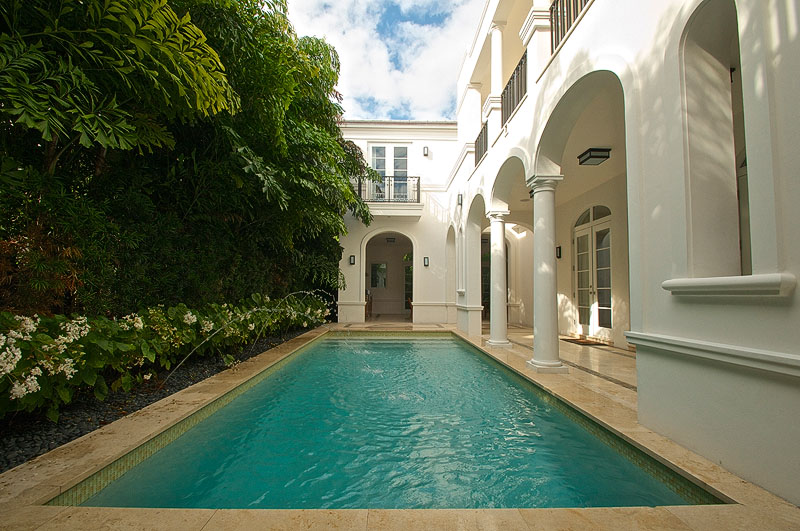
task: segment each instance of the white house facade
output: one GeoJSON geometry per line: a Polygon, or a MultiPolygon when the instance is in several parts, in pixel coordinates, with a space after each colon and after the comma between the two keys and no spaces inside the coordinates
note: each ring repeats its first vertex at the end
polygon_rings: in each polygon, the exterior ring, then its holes
{"type": "Polygon", "coordinates": [[[350,220],[348,234],[342,237],[345,288],[339,291],[339,322],[359,322],[389,314],[418,323],[451,323],[470,335],[480,335],[483,321],[489,321],[489,344],[504,346],[509,324],[533,327],[533,369],[556,373],[567,371],[558,356],[559,335],[585,336],[637,351],[639,422],[798,505],[800,497],[800,293],[795,287],[800,271],[800,224],[795,209],[800,200],[800,110],[800,6],[785,0],[488,0],[457,80],[457,122],[345,122],[343,136],[357,143],[386,181],[360,183],[362,194],[369,202],[375,221],[367,227],[350,220]]]}

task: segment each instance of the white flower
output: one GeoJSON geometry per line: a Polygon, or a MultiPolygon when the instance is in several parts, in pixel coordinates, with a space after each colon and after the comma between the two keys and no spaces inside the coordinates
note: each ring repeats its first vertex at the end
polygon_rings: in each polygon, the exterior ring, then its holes
{"type": "Polygon", "coordinates": [[[254,331],[255,325],[254,323],[250,323],[248,326],[248,330],[252,331],[253,329],[254,331]]]}
{"type": "Polygon", "coordinates": [[[47,359],[40,362],[41,366],[45,368],[48,372],[49,375],[52,375],[56,374],[56,370],[54,365],[52,361],[48,359],[47,359]]]}
{"type": "Polygon", "coordinates": [[[58,366],[57,372],[62,372],[66,377],[69,381],[77,371],[74,367],[74,361],[70,358],[65,358],[62,363],[58,366]]]}
{"type": "Polygon", "coordinates": [[[37,379],[34,375],[29,375],[25,381],[25,386],[28,393],[32,393],[40,390],[40,386],[37,379]]]}
{"type": "Polygon", "coordinates": [[[183,320],[187,325],[191,325],[197,322],[197,317],[190,311],[189,311],[184,315],[183,320]]]}
{"type": "Polygon", "coordinates": [[[21,349],[15,345],[15,339],[8,337],[5,342],[6,348],[0,354],[0,376],[3,376],[12,372],[21,358],[21,349]]]}
{"type": "Polygon", "coordinates": [[[40,390],[40,386],[35,376],[30,374],[22,383],[16,381],[12,384],[12,388],[10,392],[10,397],[13,399],[18,399],[23,397],[28,394],[33,393],[40,390]]]}
{"type": "Polygon", "coordinates": [[[144,375],[143,374],[143,379],[146,381],[151,379],[152,375],[153,374],[148,373],[144,375]]]}
{"type": "Polygon", "coordinates": [[[307,327],[308,325],[308,324],[305,320],[302,324],[303,327],[307,327]]]}
{"type": "Polygon", "coordinates": [[[10,395],[11,399],[18,399],[23,397],[26,393],[24,385],[18,382],[14,382],[10,391],[10,395]]]}
{"type": "Polygon", "coordinates": [[[37,366],[32,369],[31,368],[30,374],[34,376],[38,376],[42,375],[42,371],[40,367],[38,366],[37,366]]]}
{"type": "Polygon", "coordinates": [[[203,320],[201,324],[201,330],[203,333],[207,333],[211,331],[213,329],[214,325],[213,321],[209,320],[203,320]]]}
{"type": "Polygon", "coordinates": [[[22,334],[18,339],[21,339],[27,341],[31,340],[31,334],[36,331],[40,322],[40,319],[36,313],[33,317],[21,316],[15,316],[15,320],[19,321],[22,334]]]}

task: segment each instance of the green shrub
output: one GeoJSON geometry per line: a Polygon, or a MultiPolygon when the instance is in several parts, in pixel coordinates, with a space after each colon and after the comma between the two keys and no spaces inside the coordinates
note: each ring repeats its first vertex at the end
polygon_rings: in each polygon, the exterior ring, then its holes
{"type": "Polygon", "coordinates": [[[183,304],[171,307],[157,306],[117,319],[79,316],[29,317],[0,312],[0,418],[9,412],[46,410],[50,420],[57,420],[60,406],[69,403],[79,390],[91,390],[102,401],[110,391],[129,390],[136,384],[149,379],[161,369],[169,370],[191,355],[219,355],[230,365],[233,361],[232,351],[265,335],[275,335],[291,329],[316,327],[329,315],[325,302],[315,294],[301,293],[274,300],[257,293],[237,304],[211,304],[199,309],[191,309],[183,304]]]}

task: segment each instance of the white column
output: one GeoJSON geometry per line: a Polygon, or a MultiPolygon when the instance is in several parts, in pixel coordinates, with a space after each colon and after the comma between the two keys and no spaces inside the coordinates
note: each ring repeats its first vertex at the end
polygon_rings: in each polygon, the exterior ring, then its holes
{"type": "Polygon", "coordinates": [[[467,86],[457,112],[458,132],[459,144],[470,143],[474,142],[480,131],[482,123],[481,90],[481,83],[469,83],[467,86]]]}
{"type": "Polygon", "coordinates": [[[509,211],[492,211],[487,214],[491,224],[490,301],[490,334],[489,345],[510,348],[512,344],[508,341],[507,332],[507,294],[505,230],[504,218],[508,215],[509,211]]]}
{"type": "Polygon", "coordinates": [[[562,176],[536,176],[528,184],[532,190],[534,222],[534,238],[533,242],[534,288],[533,316],[534,326],[534,357],[526,363],[537,372],[568,373],[568,368],[563,365],[559,357],[558,316],[555,245],[555,189],[562,176]]]}
{"type": "Polygon", "coordinates": [[[502,73],[503,59],[503,29],[505,24],[501,22],[493,22],[490,29],[491,43],[491,66],[490,73],[491,77],[490,92],[490,96],[500,97],[504,87],[504,82],[502,73]]]}
{"type": "Polygon", "coordinates": [[[504,88],[503,69],[503,30],[506,23],[494,21],[490,29],[490,38],[491,42],[490,59],[490,92],[483,105],[482,114],[483,121],[487,122],[488,140],[490,146],[500,133],[502,127],[501,118],[502,92],[504,88]]]}

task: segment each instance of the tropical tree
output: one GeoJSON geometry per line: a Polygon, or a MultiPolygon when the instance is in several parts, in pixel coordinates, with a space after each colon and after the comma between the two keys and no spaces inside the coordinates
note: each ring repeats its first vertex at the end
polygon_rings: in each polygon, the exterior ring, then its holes
{"type": "Polygon", "coordinates": [[[347,212],[369,223],[369,210],[354,191],[350,178],[373,178],[358,148],[342,139],[338,126],[342,108],[335,89],[339,68],[336,52],[322,40],[297,37],[289,22],[284,1],[220,0],[93,0],[52,2],[11,0],[0,5],[0,144],[3,148],[0,174],[0,306],[10,309],[123,314],[154,303],[199,304],[239,298],[256,291],[274,294],[311,286],[335,288],[342,279],[337,266],[341,253],[337,238],[346,229],[342,217],[347,212]]]}

